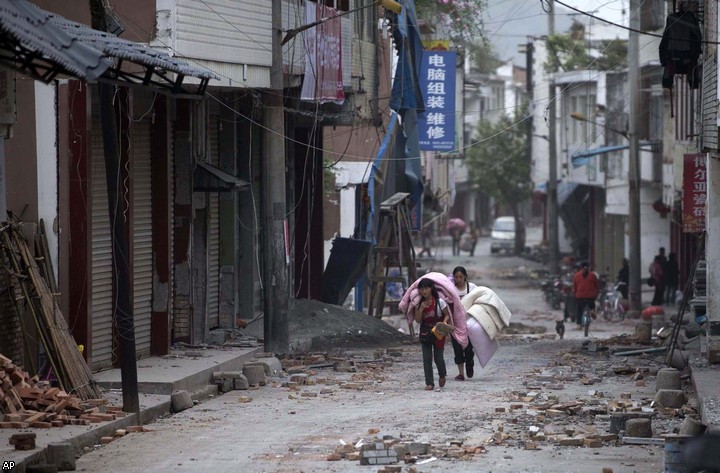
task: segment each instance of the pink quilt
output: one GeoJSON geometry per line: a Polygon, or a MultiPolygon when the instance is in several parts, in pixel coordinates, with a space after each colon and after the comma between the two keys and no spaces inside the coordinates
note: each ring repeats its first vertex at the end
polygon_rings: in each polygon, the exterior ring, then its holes
{"type": "Polygon", "coordinates": [[[441,298],[445,300],[448,304],[451,317],[451,323],[455,328],[453,336],[461,345],[464,349],[468,344],[467,323],[467,318],[464,307],[459,297],[452,281],[451,282],[445,274],[434,272],[430,272],[413,282],[406,291],[399,305],[400,311],[406,314],[408,324],[412,324],[414,320],[414,310],[420,304],[421,298],[418,291],[417,286],[420,280],[424,278],[432,280],[441,298]]]}

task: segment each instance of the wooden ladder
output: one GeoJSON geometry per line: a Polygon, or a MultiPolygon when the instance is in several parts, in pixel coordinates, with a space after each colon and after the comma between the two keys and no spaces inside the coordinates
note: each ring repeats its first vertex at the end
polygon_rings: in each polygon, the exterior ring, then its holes
{"type": "MultiPolygon", "coordinates": [[[[390,313],[399,313],[397,307],[400,300],[386,300],[387,283],[401,283],[404,291],[417,277],[415,258],[415,252],[412,239],[409,212],[409,193],[397,193],[380,204],[379,218],[377,230],[377,241],[370,258],[369,278],[371,285],[369,305],[369,314],[380,320],[386,307],[390,307],[390,313]],[[397,274],[390,274],[397,267],[397,274]]],[[[414,329],[410,326],[411,334],[414,329]]]]}

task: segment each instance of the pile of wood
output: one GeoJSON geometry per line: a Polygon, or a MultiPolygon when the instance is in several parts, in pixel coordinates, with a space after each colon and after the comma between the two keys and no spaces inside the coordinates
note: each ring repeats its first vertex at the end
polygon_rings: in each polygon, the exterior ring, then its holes
{"type": "Polygon", "coordinates": [[[37,329],[38,337],[51,365],[52,375],[56,378],[61,390],[74,394],[85,400],[99,398],[100,393],[93,379],[92,374],[77,345],[60,310],[52,284],[47,281],[52,279],[50,266],[46,264],[50,259],[44,254],[36,258],[31,251],[26,240],[14,223],[7,223],[0,230],[0,245],[2,261],[20,289],[21,299],[15,301],[17,313],[24,330],[26,325],[31,324],[37,329]],[[24,315],[26,310],[30,315],[30,320],[24,315]]]}
{"type": "Polygon", "coordinates": [[[13,364],[11,360],[0,354],[0,415],[0,428],[40,428],[61,427],[65,425],[87,425],[91,423],[109,421],[126,415],[120,408],[108,406],[106,399],[91,399],[83,401],[78,396],[70,394],[59,388],[51,386],[48,382],[39,380],[13,364]]]}

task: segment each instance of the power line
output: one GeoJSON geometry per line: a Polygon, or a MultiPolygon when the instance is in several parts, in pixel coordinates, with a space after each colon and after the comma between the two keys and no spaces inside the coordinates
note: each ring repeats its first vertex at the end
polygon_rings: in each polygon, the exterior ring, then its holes
{"type": "MultiPolygon", "coordinates": [[[[588,16],[592,18],[628,31],[636,33],[654,37],[663,38],[663,35],[655,33],[647,32],[642,30],[629,27],[622,25],[584,11],[578,9],[564,3],[558,0],[553,0],[554,2],[564,6],[583,15],[588,16]]],[[[711,44],[716,45],[720,44],[719,42],[711,41],[700,40],[697,42],[704,44],[711,44]]]]}

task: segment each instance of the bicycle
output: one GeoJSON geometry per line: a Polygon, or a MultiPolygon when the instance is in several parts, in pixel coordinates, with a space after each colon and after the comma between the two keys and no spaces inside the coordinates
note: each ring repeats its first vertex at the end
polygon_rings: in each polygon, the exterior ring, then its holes
{"type": "Polygon", "coordinates": [[[580,303],[582,304],[581,323],[582,328],[583,326],[584,336],[588,337],[589,333],[589,329],[592,319],[595,318],[594,309],[591,304],[591,303],[583,299],[580,303]]]}

